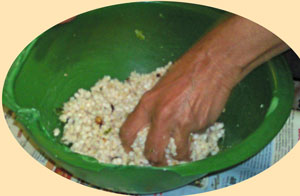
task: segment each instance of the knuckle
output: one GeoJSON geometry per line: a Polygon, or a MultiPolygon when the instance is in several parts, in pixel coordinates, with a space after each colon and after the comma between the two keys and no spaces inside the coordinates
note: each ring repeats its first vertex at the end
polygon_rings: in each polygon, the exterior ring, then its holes
{"type": "Polygon", "coordinates": [[[147,91],[146,91],[142,97],[140,101],[141,104],[145,104],[149,103],[149,101],[153,98],[153,94],[151,90],[147,91]]]}
{"type": "Polygon", "coordinates": [[[152,95],[151,96],[149,91],[145,93],[141,98],[138,105],[137,106],[136,110],[139,111],[143,110],[144,111],[149,111],[151,108],[150,104],[154,102],[154,98],[153,100],[152,95]]]}
{"type": "Polygon", "coordinates": [[[197,123],[198,121],[197,125],[198,129],[202,129],[206,127],[207,121],[207,119],[203,118],[205,119],[198,119],[197,123]]]}
{"type": "Polygon", "coordinates": [[[165,122],[165,120],[169,119],[172,113],[172,111],[168,105],[163,105],[159,107],[158,106],[155,112],[155,115],[158,121],[161,122],[159,121],[165,122]]]}
{"type": "Polygon", "coordinates": [[[189,131],[186,129],[190,129],[191,128],[190,121],[185,119],[177,119],[176,124],[177,128],[181,131],[179,132],[183,134],[184,131],[189,131]]]}

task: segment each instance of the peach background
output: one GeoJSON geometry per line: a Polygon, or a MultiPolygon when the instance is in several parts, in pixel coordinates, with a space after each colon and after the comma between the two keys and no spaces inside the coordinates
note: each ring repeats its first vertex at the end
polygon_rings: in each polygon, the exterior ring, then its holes
{"type": "MultiPolygon", "coordinates": [[[[45,1],[29,0],[23,1],[12,0],[1,2],[0,13],[1,26],[0,37],[1,70],[0,74],[1,92],[8,69],[16,57],[28,43],[40,34],[55,24],[68,18],[74,15],[105,6],[134,1],[118,0],[105,1],[93,0],[82,1],[58,0],[45,1]]],[[[62,177],[49,170],[35,160],[19,145],[10,132],[2,114],[0,119],[1,133],[0,149],[2,157],[1,163],[0,194],[21,195],[64,195],[116,195],[110,193],[86,187],[73,182],[62,177]]],[[[300,29],[299,24],[300,12],[299,8],[300,4],[298,0],[273,1],[265,0],[247,0],[242,1],[232,0],[183,0],[180,2],[186,2],[202,4],[226,10],[238,14],[254,21],[260,24],[276,34],[288,44],[296,53],[300,54],[300,29]]],[[[201,195],[228,195],[232,196],[237,195],[260,195],[264,194],[271,195],[295,195],[299,192],[300,170],[300,146],[299,142],[288,154],[272,167],[258,175],[243,182],[227,188],[203,194],[201,195]]]]}

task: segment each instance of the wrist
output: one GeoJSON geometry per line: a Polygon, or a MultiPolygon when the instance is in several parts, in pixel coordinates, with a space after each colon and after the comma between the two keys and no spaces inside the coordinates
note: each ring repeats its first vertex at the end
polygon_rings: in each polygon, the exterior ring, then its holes
{"type": "Polygon", "coordinates": [[[235,61],[234,59],[226,58],[220,58],[218,57],[222,55],[216,55],[212,56],[207,57],[211,59],[209,66],[212,70],[216,77],[220,79],[228,89],[231,89],[242,79],[243,75],[243,67],[239,66],[238,65],[235,61]]]}
{"type": "Polygon", "coordinates": [[[183,73],[195,83],[194,85],[204,82],[217,85],[224,85],[224,87],[230,90],[241,80],[242,74],[242,68],[230,62],[228,58],[226,62],[218,55],[210,55],[209,50],[202,49],[204,50],[198,50],[194,52],[192,50],[187,53],[180,60],[179,64],[185,65],[184,68],[183,73]]]}

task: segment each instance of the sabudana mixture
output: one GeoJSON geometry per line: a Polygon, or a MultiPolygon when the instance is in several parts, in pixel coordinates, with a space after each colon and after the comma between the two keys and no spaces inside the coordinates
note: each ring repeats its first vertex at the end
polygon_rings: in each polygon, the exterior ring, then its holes
{"type": "MultiPolygon", "coordinates": [[[[132,112],[144,93],[152,88],[165,73],[172,63],[170,62],[165,67],[161,67],[148,74],[140,74],[136,72],[132,72],[127,80],[122,82],[109,76],[105,76],[100,80],[89,90],[79,89],[64,105],[59,119],[64,123],[63,135],[61,140],[64,144],[69,145],[72,151],[78,153],[96,158],[100,163],[109,163],[121,165],[129,165],[150,166],[150,164],[143,154],[145,142],[149,127],[147,127],[140,131],[135,141],[132,146],[133,150],[127,154],[122,147],[119,135],[120,128],[125,120],[128,114],[132,112]]],[[[215,155],[219,150],[217,143],[220,138],[224,136],[223,123],[216,123],[202,133],[190,133],[191,144],[190,149],[191,153],[190,157],[192,161],[200,160],[205,158],[210,155],[215,155]]],[[[184,163],[184,161],[179,161],[172,158],[176,155],[176,146],[173,138],[171,138],[168,146],[165,151],[168,165],[174,165],[184,163]]],[[[53,132],[55,136],[59,135],[60,131],[57,127],[53,132]]]]}

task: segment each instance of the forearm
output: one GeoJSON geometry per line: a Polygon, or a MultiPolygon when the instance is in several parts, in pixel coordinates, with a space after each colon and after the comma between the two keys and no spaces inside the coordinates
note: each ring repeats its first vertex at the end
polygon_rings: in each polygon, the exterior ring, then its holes
{"type": "Polygon", "coordinates": [[[238,16],[234,16],[225,21],[207,34],[186,53],[180,60],[189,63],[195,74],[199,71],[202,71],[204,62],[212,69],[218,69],[224,76],[232,78],[231,85],[233,86],[252,70],[264,62],[288,49],[288,46],[283,41],[266,29],[248,20],[238,16]]]}
{"type": "Polygon", "coordinates": [[[242,72],[239,79],[240,80],[243,78],[250,72],[255,68],[273,57],[276,56],[289,49],[289,48],[283,41],[282,43],[272,48],[263,54],[250,63],[245,65],[243,68],[242,72]]]}

